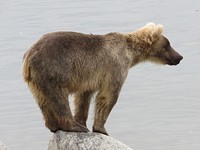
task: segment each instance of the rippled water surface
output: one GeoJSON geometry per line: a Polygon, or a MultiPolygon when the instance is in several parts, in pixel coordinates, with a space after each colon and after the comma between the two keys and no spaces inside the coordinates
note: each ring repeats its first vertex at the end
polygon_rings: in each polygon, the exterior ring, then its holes
{"type": "MultiPolygon", "coordinates": [[[[113,31],[122,32],[128,32],[133,31],[149,22],[156,22],[164,25],[164,34],[170,39],[172,46],[185,57],[179,66],[174,67],[168,66],[159,66],[151,64],[142,64],[132,68],[129,74],[121,93],[117,104],[109,117],[106,127],[111,136],[123,142],[136,150],[200,150],[200,32],[199,28],[200,20],[200,1],[194,0],[185,0],[163,1],[157,0],[114,0],[106,1],[88,0],[84,1],[80,0],[48,0],[44,1],[36,0],[8,0],[0,2],[0,105],[0,138],[10,149],[17,150],[43,150],[47,149],[48,141],[52,134],[45,128],[40,111],[23,81],[21,75],[21,66],[23,53],[42,35],[48,32],[64,30],[81,32],[85,33],[102,34],[113,31]]],[[[88,121],[90,128],[92,123],[92,112],[88,121]]]]}

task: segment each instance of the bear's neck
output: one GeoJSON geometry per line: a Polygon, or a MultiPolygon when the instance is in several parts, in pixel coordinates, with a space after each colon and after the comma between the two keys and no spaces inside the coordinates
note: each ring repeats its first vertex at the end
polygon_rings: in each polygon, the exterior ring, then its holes
{"type": "Polygon", "coordinates": [[[131,55],[132,59],[131,66],[132,67],[138,64],[146,61],[147,59],[147,49],[149,48],[149,44],[144,43],[144,41],[143,41],[139,38],[133,33],[129,34],[127,34],[126,37],[126,41],[127,49],[131,55]]]}

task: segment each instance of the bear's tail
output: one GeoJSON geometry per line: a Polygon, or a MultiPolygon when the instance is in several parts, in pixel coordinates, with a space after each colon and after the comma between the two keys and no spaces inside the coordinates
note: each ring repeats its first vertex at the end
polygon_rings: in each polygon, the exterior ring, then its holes
{"type": "Polygon", "coordinates": [[[31,79],[31,72],[28,60],[27,55],[27,53],[25,53],[23,57],[22,73],[23,78],[25,82],[29,82],[31,79]]]}

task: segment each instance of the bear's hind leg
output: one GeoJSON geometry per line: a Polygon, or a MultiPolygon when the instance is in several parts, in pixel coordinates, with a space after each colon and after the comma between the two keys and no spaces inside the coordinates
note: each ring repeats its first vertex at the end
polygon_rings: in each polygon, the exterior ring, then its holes
{"type": "Polygon", "coordinates": [[[77,92],[74,96],[73,103],[74,101],[74,120],[79,123],[85,126],[86,128],[86,123],[88,116],[89,107],[93,93],[92,91],[88,91],[84,92],[77,92]]]}
{"type": "Polygon", "coordinates": [[[68,95],[66,89],[64,89],[57,87],[48,85],[48,87],[46,84],[45,88],[39,88],[33,84],[29,83],[29,86],[40,108],[45,120],[45,124],[52,132],[56,132],[58,130],[70,131],[75,132],[88,132],[88,129],[75,121],[73,118],[69,105],[68,99],[68,95]]]}

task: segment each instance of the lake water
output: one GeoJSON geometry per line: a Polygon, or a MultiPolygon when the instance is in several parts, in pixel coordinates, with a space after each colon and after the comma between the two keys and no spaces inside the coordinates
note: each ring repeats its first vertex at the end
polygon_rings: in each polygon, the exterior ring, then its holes
{"type": "MultiPolygon", "coordinates": [[[[85,33],[102,34],[113,31],[122,32],[128,32],[133,31],[149,22],[159,23],[164,25],[164,33],[168,38],[175,49],[184,56],[183,61],[177,66],[160,66],[146,63],[137,66],[131,69],[128,76],[117,103],[109,117],[106,127],[111,136],[123,142],[136,150],[200,150],[200,28],[200,1],[194,0],[175,0],[171,1],[149,0],[145,0],[141,1],[137,0],[103,0],[99,1],[95,0],[48,0],[44,1],[36,0],[7,0],[0,2],[0,105],[0,139],[12,150],[43,150],[47,149],[49,138],[53,135],[44,126],[41,113],[27,87],[23,81],[21,75],[22,54],[42,35],[48,32],[64,30],[69,31],[76,31],[85,33]]],[[[90,128],[92,123],[92,112],[88,121],[90,128]]]]}

